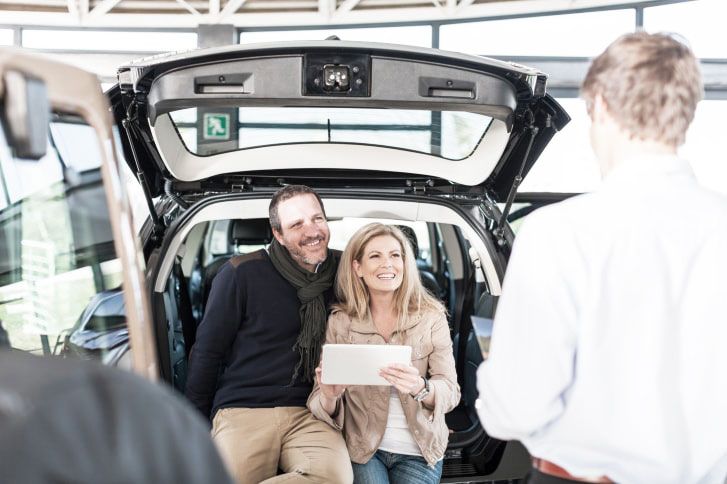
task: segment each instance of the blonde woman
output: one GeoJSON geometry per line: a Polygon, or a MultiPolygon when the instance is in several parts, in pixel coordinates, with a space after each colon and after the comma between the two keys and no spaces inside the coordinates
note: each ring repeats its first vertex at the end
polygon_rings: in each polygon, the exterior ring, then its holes
{"type": "Polygon", "coordinates": [[[307,405],[316,417],[344,433],[354,470],[354,482],[362,484],[385,483],[438,483],[441,477],[443,456],[448,443],[448,432],[444,415],[456,406],[460,398],[449,330],[444,307],[422,287],[409,241],[397,227],[374,223],[363,227],[355,233],[342,255],[337,275],[336,292],[339,302],[328,319],[326,343],[379,344],[408,345],[412,347],[412,364],[396,365],[380,369],[380,373],[392,386],[353,386],[325,385],[320,382],[321,368],[316,368],[316,384],[307,405]]]}

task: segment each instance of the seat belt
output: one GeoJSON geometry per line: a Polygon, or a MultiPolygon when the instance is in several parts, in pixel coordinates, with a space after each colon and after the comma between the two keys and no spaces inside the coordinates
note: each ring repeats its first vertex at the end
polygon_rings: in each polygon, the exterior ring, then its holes
{"type": "Polygon", "coordinates": [[[191,300],[189,295],[188,282],[183,273],[180,262],[178,259],[173,266],[173,271],[179,285],[178,298],[178,305],[179,315],[182,326],[182,331],[185,342],[185,353],[188,358],[196,337],[196,323],[192,314],[191,300]]]}

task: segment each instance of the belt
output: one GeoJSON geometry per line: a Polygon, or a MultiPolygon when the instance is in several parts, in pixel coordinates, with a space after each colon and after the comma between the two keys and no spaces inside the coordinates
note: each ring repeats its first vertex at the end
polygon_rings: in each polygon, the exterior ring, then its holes
{"type": "Polygon", "coordinates": [[[611,484],[614,482],[605,476],[590,478],[585,478],[574,476],[564,469],[553,462],[540,458],[534,457],[532,461],[534,469],[546,474],[556,477],[581,482],[604,484],[611,484]]]}

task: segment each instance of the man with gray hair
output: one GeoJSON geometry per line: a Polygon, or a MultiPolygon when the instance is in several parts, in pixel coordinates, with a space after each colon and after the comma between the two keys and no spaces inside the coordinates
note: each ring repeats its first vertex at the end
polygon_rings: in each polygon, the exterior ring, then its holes
{"type": "Polygon", "coordinates": [[[723,350],[727,335],[727,199],[700,187],[688,163],[676,156],[703,92],[697,60],[689,48],[669,35],[639,32],[619,38],[594,60],[581,89],[591,119],[590,138],[604,179],[597,190],[536,211],[524,223],[515,242],[495,320],[490,356],[478,371],[479,415],[487,432],[497,438],[522,441],[534,458],[530,483],[595,482],[723,483],[727,472],[727,351],[723,350]]]}

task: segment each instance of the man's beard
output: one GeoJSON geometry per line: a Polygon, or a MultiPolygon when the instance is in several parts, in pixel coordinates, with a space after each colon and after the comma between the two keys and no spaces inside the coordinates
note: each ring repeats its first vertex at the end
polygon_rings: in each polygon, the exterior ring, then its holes
{"type": "Polygon", "coordinates": [[[310,256],[305,253],[305,249],[300,246],[320,239],[322,245],[326,245],[326,238],[323,234],[318,236],[305,239],[300,242],[300,244],[283,244],[288,251],[293,259],[301,261],[306,264],[313,265],[318,265],[326,260],[328,253],[327,247],[321,256],[310,256]]]}

